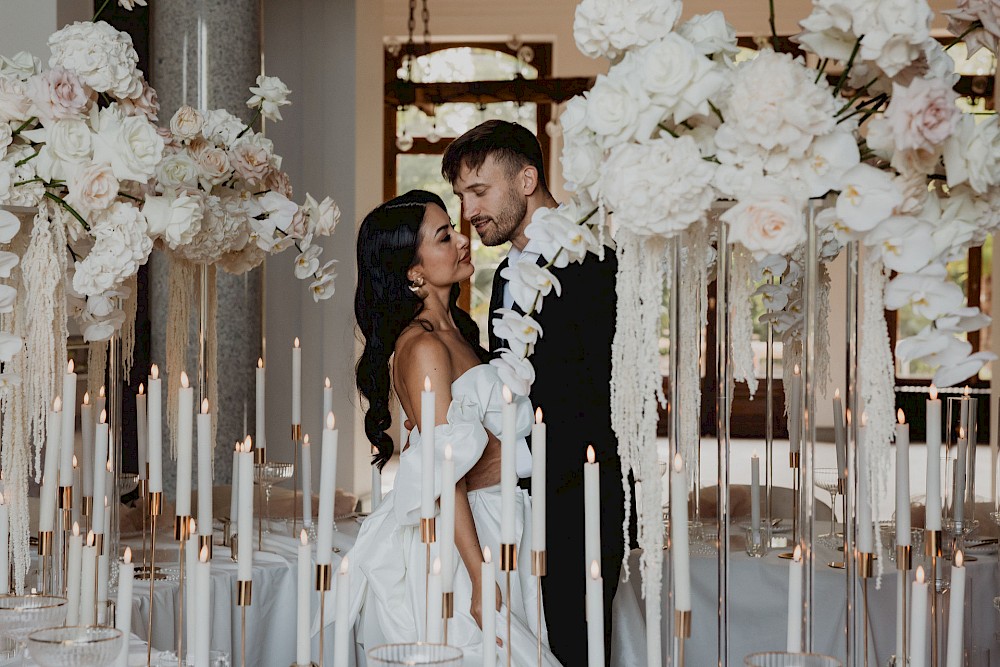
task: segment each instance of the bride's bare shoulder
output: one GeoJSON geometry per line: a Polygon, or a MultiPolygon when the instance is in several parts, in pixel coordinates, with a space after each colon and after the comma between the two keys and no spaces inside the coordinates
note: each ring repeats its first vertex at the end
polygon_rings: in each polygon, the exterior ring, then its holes
{"type": "Polygon", "coordinates": [[[447,345],[435,331],[425,329],[419,326],[411,326],[402,333],[397,340],[394,351],[394,370],[405,383],[408,378],[418,378],[421,383],[424,376],[437,376],[450,373],[451,363],[450,352],[447,345]]]}

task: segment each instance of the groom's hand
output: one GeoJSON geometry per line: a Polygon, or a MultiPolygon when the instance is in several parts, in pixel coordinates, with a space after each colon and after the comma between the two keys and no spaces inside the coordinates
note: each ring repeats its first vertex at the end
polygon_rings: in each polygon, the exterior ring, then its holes
{"type": "Polygon", "coordinates": [[[479,460],[465,476],[468,491],[486,488],[500,483],[501,458],[499,441],[492,433],[488,433],[488,441],[483,454],[479,460]]]}

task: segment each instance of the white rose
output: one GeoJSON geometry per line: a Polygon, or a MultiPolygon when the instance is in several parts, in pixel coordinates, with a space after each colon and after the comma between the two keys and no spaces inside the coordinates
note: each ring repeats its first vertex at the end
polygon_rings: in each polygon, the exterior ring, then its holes
{"type": "Polygon", "coordinates": [[[272,169],[271,162],[271,156],[264,147],[248,142],[238,144],[229,151],[229,160],[236,174],[252,186],[260,186],[272,169]]]}
{"type": "Polygon", "coordinates": [[[0,74],[8,74],[13,75],[23,81],[27,80],[32,76],[41,72],[41,60],[27,52],[22,51],[17,53],[12,57],[8,57],[0,55],[0,74]]]}
{"type": "Polygon", "coordinates": [[[181,189],[193,189],[197,187],[201,173],[199,165],[186,150],[168,153],[156,167],[155,172],[158,190],[166,192],[181,189]]]}
{"type": "Polygon", "coordinates": [[[0,74],[0,122],[4,123],[11,122],[23,122],[30,118],[31,99],[28,95],[26,84],[15,75],[0,74]]]}
{"type": "Polygon", "coordinates": [[[113,105],[100,111],[96,134],[94,140],[94,160],[98,162],[106,162],[111,165],[116,177],[120,180],[148,181],[162,157],[165,142],[153,126],[144,117],[124,115],[113,105]]]}
{"type": "Polygon", "coordinates": [[[890,174],[863,163],[849,170],[842,178],[842,190],[837,199],[836,212],[839,219],[847,228],[856,232],[867,232],[894,213],[895,208],[903,203],[903,194],[890,174]]]}
{"type": "Polygon", "coordinates": [[[279,78],[260,74],[256,80],[256,86],[249,87],[253,95],[247,102],[248,107],[254,109],[259,107],[263,116],[270,120],[277,121],[282,119],[278,108],[291,103],[287,98],[291,91],[279,78]]]}
{"type": "Polygon", "coordinates": [[[305,203],[301,206],[307,217],[307,225],[308,233],[323,236],[327,236],[333,233],[341,218],[341,212],[338,205],[330,198],[326,197],[319,203],[307,192],[305,203]]]}
{"type": "Polygon", "coordinates": [[[171,249],[190,243],[201,228],[203,213],[200,199],[182,192],[174,196],[147,196],[142,210],[149,226],[149,234],[154,237],[163,238],[171,249]]]}
{"type": "Polygon", "coordinates": [[[148,228],[145,218],[139,209],[129,203],[117,202],[92,219],[91,233],[94,237],[94,245],[84,260],[76,262],[72,287],[83,296],[99,295],[111,289],[136,273],[140,265],[145,264],[152,249],[152,241],[148,234],[148,228]]]}
{"type": "Polygon", "coordinates": [[[520,261],[501,270],[501,277],[507,280],[515,303],[525,312],[541,312],[543,299],[553,288],[558,296],[561,292],[561,284],[552,272],[529,261],[520,261]]]}
{"type": "Polygon", "coordinates": [[[628,48],[647,44],[669,33],[673,28],[681,13],[681,3],[676,0],[582,0],[576,9],[573,28],[575,41],[581,52],[592,58],[603,56],[614,59],[628,48]]]}
{"type": "Polygon", "coordinates": [[[70,180],[68,187],[69,192],[65,200],[80,212],[84,214],[94,211],[102,210],[110,206],[119,194],[119,182],[115,177],[110,165],[102,163],[94,163],[77,171],[70,180]]]}
{"type": "Polygon", "coordinates": [[[914,2],[910,0],[883,0],[869,6],[865,12],[856,16],[853,27],[854,32],[862,37],[858,55],[860,59],[874,62],[888,77],[893,77],[922,55],[922,44],[930,38],[930,27],[933,14],[927,2],[914,2]]]}
{"type": "Polygon", "coordinates": [[[598,75],[596,82],[587,95],[587,125],[597,136],[598,143],[606,149],[636,138],[642,139],[649,138],[663,114],[663,109],[653,108],[648,96],[629,80],[632,74],[629,64],[624,62],[612,68],[608,75],[598,75]]]}
{"type": "Polygon", "coordinates": [[[582,95],[577,95],[566,102],[559,117],[559,123],[562,128],[564,136],[568,138],[587,131],[586,121],[587,109],[587,98],[582,95]]]}
{"type": "Polygon", "coordinates": [[[183,105],[175,112],[170,121],[170,129],[173,135],[181,140],[188,140],[192,139],[199,134],[204,126],[205,122],[204,116],[197,110],[187,105],[183,105]]]}
{"type": "Polygon", "coordinates": [[[205,111],[204,116],[204,125],[201,131],[204,137],[219,147],[229,147],[235,142],[238,135],[243,131],[246,126],[240,119],[223,109],[205,111]]]}
{"type": "Polygon", "coordinates": [[[74,73],[61,68],[55,68],[43,74],[34,76],[28,81],[27,92],[33,103],[33,112],[47,127],[58,119],[83,117],[95,97],[94,91],[84,85],[74,73]]]}
{"type": "Polygon", "coordinates": [[[699,53],[709,56],[713,56],[729,65],[739,52],[735,28],[726,21],[722,12],[716,10],[702,15],[696,15],[678,27],[677,31],[680,36],[691,42],[699,53]]]}
{"type": "Polygon", "coordinates": [[[535,319],[527,315],[522,315],[511,309],[501,308],[493,312],[500,317],[493,317],[493,329],[496,336],[506,341],[506,346],[512,349],[524,350],[526,355],[532,354],[538,337],[542,335],[542,329],[535,319]]]}
{"type": "Polygon", "coordinates": [[[943,151],[948,187],[953,188],[966,182],[979,194],[983,194],[1000,183],[1000,123],[996,114],[978,121],[972,114],[962,114],[955,131],[945,142],[943,151]]]}
{"type": "Polygon", "coordinates": [[[955,104],[956,94],[944,81],[919,78],[912,81],[908,87],[894,83],[891,101],[879,123],[873,123],[869,133],[869,142],[872,148],[886,150],[892,157],[894,166],[903,172],[905,165],[913,165],[916,169],[926,172],[932,170],[941,146],[954,130],[962,113],[955,104]]]}
{"type": "Polygon", "coordinates": [[[779,194],[770,194],[762,193],[758,196],[742,200],[721,215],[720,219],[729,224],[729,243],[740,243],[759,260],[770,254],[788,254],[806,240],[804,213],[804,203],[791,197],[779,194]]]}
{"type": "Polygon", "coordinates": [[[560,157],[563,172],[563,176],[566,181],[566,189],[575,192],[590,189],[599,179],[604,156],[604,152],[591,135],[589,139],[578,140],[567,134],[560,157]]]}
{"type": "Polygon", "coordinates": [[[224,183],[230,178],[232,171],[228,156],[225,150],[203,141],[193,142],[190,147],[192,157],[200,170],[198,179],[205,191],[210,191],[213,186],[224,183]]]}
{"type": "Polygon", "coordinates": [[[92,133],[86,122],[79,119],[66,119],[56,121],[49,127],[23,132],[24,136],[33,141],[44,143],[35,162],[35,169],[38,175],[47,181],[56,179],[67,180],[86,163],[91,162],[92,148],[92,133]]]}
{"type": "Polygon", "coordinates": [[[130,35],[114,28],[104,21],[91,22],[75,22],[52,34],[47,41],[52,53],[49,63],[50,68],[61,67],[76,73],[82,81],[98,92],[107,92],[118,98],[133,98],[142,94],[142,78],[137,68],[138,59],[130,35]]]}

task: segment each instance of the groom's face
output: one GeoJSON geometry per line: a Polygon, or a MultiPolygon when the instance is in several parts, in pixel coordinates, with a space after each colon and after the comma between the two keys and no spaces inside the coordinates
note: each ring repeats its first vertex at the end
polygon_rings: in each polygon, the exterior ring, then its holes
{"type": "Polygon", "coordinates": [[[523,169],[510,173],[506,166],[497,162],[492,156],[488,156],[479,169],[473,169],[463,164],[452,189],[462,202],[462,216],[475,228],[483,243],[488,246],[496,246],[510,241],[524,221],[527,213],[527,197],[518,186],[523,169]]]}

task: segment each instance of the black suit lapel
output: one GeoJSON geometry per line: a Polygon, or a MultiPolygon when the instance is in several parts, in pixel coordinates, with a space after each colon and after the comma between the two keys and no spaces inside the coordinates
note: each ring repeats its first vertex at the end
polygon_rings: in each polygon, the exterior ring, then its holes
{"type": "Polygon", "coordinates": [[[493,325],[493,315],[494,311],[503,306],[503,289],[506,281],[500,275],[502,270],[508,266],[508,259],[505,258],[497,267],[493,277],[491,297],[489,306],[490,312],[488,318],[488,335],[491,352],[495,352],[500,348],[502,344],[499,338],[495,336],[493,325]]]}

